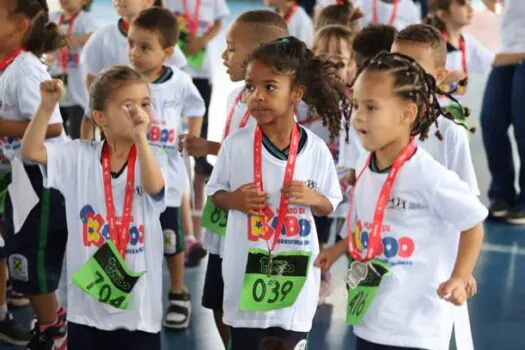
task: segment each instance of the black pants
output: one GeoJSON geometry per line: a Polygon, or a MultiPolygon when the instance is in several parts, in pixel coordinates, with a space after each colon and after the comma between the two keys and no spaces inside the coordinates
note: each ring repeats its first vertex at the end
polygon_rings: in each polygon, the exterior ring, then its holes
{"type": "Polygon", "coordinates": [[[425,350],[423,349],[413,348],[403,347],[399,347],[384,345],[377,344],[369,342],[361,338],[357,337],[356,348],[356,350],[425,350]]]}
{"type": "Polygon", "coordinates": [[[272,327],[264,329],[248,328],[238,328],[230,327],[231,336],[230,340],[231,344],[231,350],[244,350],[251,349],[255,350],[264,349],[264,350],[286,348],[295,349],[300,344],[306,344],[309,333],[303,332],[288,331],[278,327],[272,327]],[[280,347],[274,345],[271,347],[264,343],[272,337],[280,347]]]}
{"type": "Polygon", "coordinates": [[[60,111],[63,121],[66,133],[73,139],[80,139],[80,131],[82,119],[84,115],[84,110],[81,106],[77,106],[65,107],[60,107],[60,111]]]}
{"type": "Polygon", "coordinates": [[[114,350],[118,349],[135,350],[161,350],[161,338],[160,333],[148,333],[140,331],[130,331],[122,329],[111,331],[104,331],[91,327],[68,322],[68,348],[74,350],[114,350]]]}

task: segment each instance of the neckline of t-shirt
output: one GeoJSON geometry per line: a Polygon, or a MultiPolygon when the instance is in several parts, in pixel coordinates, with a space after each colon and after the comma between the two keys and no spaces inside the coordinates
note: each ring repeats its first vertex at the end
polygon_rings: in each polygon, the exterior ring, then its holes
{"type": "MultiPolygon", "coordinates": [[[[369,172],[375,175],[382,176],[387,176],[391,168],[392,167],[388,167],[388,168],[381,171],[374,171],[374,169],[372,169],[372,162],[374,159],[374,155],[372,155],[372,158],[368,167],[369,172]]],[[[421,149],[420,151],[421,146],[418,146],[412,155],[408,160],[401,168],[400,170],[401,170],[413,163],[413,161],[419,157],[419,154],[422,154],[421,149]]]]}
{"type": "Polygon", "coordinates": [[[164,83],[168,81],[172,78],[174,73],[173,72],[172,68],[167,66],[163,66],[163,71],[159,77],[154,81],[150,84],[157,85],[159,85],[164,83]]]}
{"type": "MultiPolygon", "coordinates": [[[[115,173],[111,172],[111,178],[113,185],[118,184],[124,181],[126,181],[127,176],[128,160],[120,170],[117,177],[113,177],[114,174],[115,173]]],[[[105,141],[100,142],[100,148],[98,154],[98,164],[100,172],[103,177],[102,158],[102,153],[104,146],[105,141]]]]}
{"type": "MultiPolygon", "coordinates": [[[[262,147],[263,151],[262,152],[264,158],[269,161],[277,165],[282,167],[286,166],[287,160],[282,160],[277,158],[270,152],[265,148],[267,147],[262,147]]],[[[312,143],[310,135],[307,135],[307,139],[305,144],[303,148],[299,151],[297,157],[297,161],[299,161],[303,156],[308,151],[312,144],[312,143]]],[[[308,133],[307,129],[303,128],[304,132],[308,133]]]]}

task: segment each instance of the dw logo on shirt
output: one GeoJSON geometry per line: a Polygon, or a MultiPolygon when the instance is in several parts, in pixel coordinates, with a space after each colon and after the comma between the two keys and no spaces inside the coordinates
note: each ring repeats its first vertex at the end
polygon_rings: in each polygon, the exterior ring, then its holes
{"type": "MultiPolygon", "coordinates": [[[[109,227],[103,216],[93,210],[92,206],[88,204],[84,206],[80,212],[80,218],[83,224],[83,242],[86,247],[93,246],[100,247],[105,241],[110,239],[109,232],[109,227]]],[[[130,234],[130,241],[128,245],[127,252],[129,254],[138,254],[143,252],[144,248],[144,229],[143,225],[135,226],[131,225],[129,230],[130,234]]]]}
{"type": "MultiPolygon", "coordinates": [[[[392,236],[388,236],[388,232],[392,232],[392,229],[390,225],[384,225],[382,235],[382,249],[381,253],[390,265],[411,265],[412,263],[410,259],[414,253],[416,247],[413,239],[407,236],[396,238],[392,236]]],[[[362,222],[358,219],[354,234],[354,242],[358,250],[362,250],[368,248],[369,237],[369,233],[372,228],[372,223],[365,222],[363,226],[362,222]]]]}
{"type": "MultiPolygon", "coordinates": [[[[287,215],[283,227],[279,241],[280,244],[309,245],[309,240],[305,239],[311,235],[312,221],[305,218],[298,218],[298,216],[304,216],[306,212],[305,207],[293,207],[288,209],[287,215]]],[[[273,211],[272,209],[268,208],[263,210],[265,216],[260,216],[248,215],[248,239],[251,241],[258,241],[259,239],[268,240],[275,234],[278,218],[278,210],[273,211]]]]}

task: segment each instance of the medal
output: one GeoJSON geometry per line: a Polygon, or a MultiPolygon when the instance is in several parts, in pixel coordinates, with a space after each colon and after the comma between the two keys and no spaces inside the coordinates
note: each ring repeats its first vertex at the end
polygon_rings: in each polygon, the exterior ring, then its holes
{"type": "Polygon", "coordinates": [[[368,273],[368,263],[366,263],[355,260],[351,264],[346,273],[345,277],[345,281],[347,285],[348,289],[353,289],[359,285],[366,277],[368,273]]]}

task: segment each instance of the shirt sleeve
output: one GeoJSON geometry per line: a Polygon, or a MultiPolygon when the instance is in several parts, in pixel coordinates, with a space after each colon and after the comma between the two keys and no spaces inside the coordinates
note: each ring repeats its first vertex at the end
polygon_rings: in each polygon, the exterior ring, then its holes
{"type": "Polygon", "coordinates": [[[231,157],[231,153],[230,142],[228,142],[231,138],[223,142],[217,158],[217,160],[210,178],[206,186],[205,191],[207,196],[212,196],[216,193],[220,191],[226,191],[230,192],[232,190],[231,185],[231,163],[230,161],[231,157]]]}
{"type": "Polygon", "coordinates": [[[98,29],[98,23],[95,19],[95,18],[90,15],[89,13],[85,13],[83,26],[82,30],[84,34],[93,33],[98,29]]]}
{"type": "Polygon", "coordinates": [[[187,64],[187,60],[184,54],[178,45],[177,45],[171,58],[167,61],[167,65],[171,65],[176,67],[180,69],[181,68],[185,67],[187,64]]]}
{"type": "Polygon", "coordinates": [[[477,39],[471,38],[471,45],[473,45],[472,51],[472,55],[471,59],[469,63],[469,72],[479,74],[483,74],[487,73],[490,69],[495,56],[495,53],[490,50],[482,45],[477,39]]]}
{"type": "MultiPolygon", "coordinates": [[[[34,117],[41,103],[40,83],[46,80],[50,80],[52,78],[48,75],[28,72],[24,72],[19,79],[16,91],[18,98],[19,109],[21,113],[21,117],[27,120],[32,120],[34,117]]],[[[58,105],[57,105],[49,121],[48,125],[59,124],[63,122],[58,105]]]]}
{"type": "Polygon", "coordinates": [[[91,35],[84,47],[82,51],[80,62],[82,62],[83,67],[86,74],[97,75],[105,68],[104,63],[103,57],[102,57],[104,48],[103,29],[99,29],[91,35]]]}
{"type": "Polygon", "coordinates": [[[201,96],[198,90],[189,76],[187,76],[187,80],[185,92],[183,99],[182,118],[197,117],[203,117],[206,111],[206,107],[204,101],[201,96]]]}
{"type": "Polygon", "coordinates": [[[225,0],[217,0],[216,3],[214,16],[215,18],[215,20],[221,19],[225,17],[229,16],[230,12],[229,8],[225,0]]]}
{"type": "Polygon", "coordinates": [[[168,177],[166,176],[168,169],[168,159],[166,153],[160,147],[154,146],[150,146],[156,159],[162,174],[165,184],[163,190],[158,194],[154,196],[150,196],[155,210],[159,215],[165,211],[167,207],[167,194],[170,187],[174,185],[174,184],[168,182],[168,177]]]}
{"type": "Polygon", "coordinates": [[[443,173],[435,185],[433,193],[430,198],[431,210],[442,219],[450,224],[457,230],[462,232],[472,228],[476,225],[483,222],[487,216],[488,212],[480,201],[467,185],[466,183],[460,180],[457,174],[452,171],[444,169],[443,173]]]}
{"type": "Polygon", "coordinates": [[[76,170],[77,168],[77,162],[80,157],[78,156],[81,148],[91,144],[84,141],[77,140],[64,143],[44,143],[47,153],[47,165],[43,166],[44,181],[47,188],[48,187],[55,188],[65,195],[68,195],[72,191],[76,190],[77,186],[76,182],[77,178],[76,170]]]}

